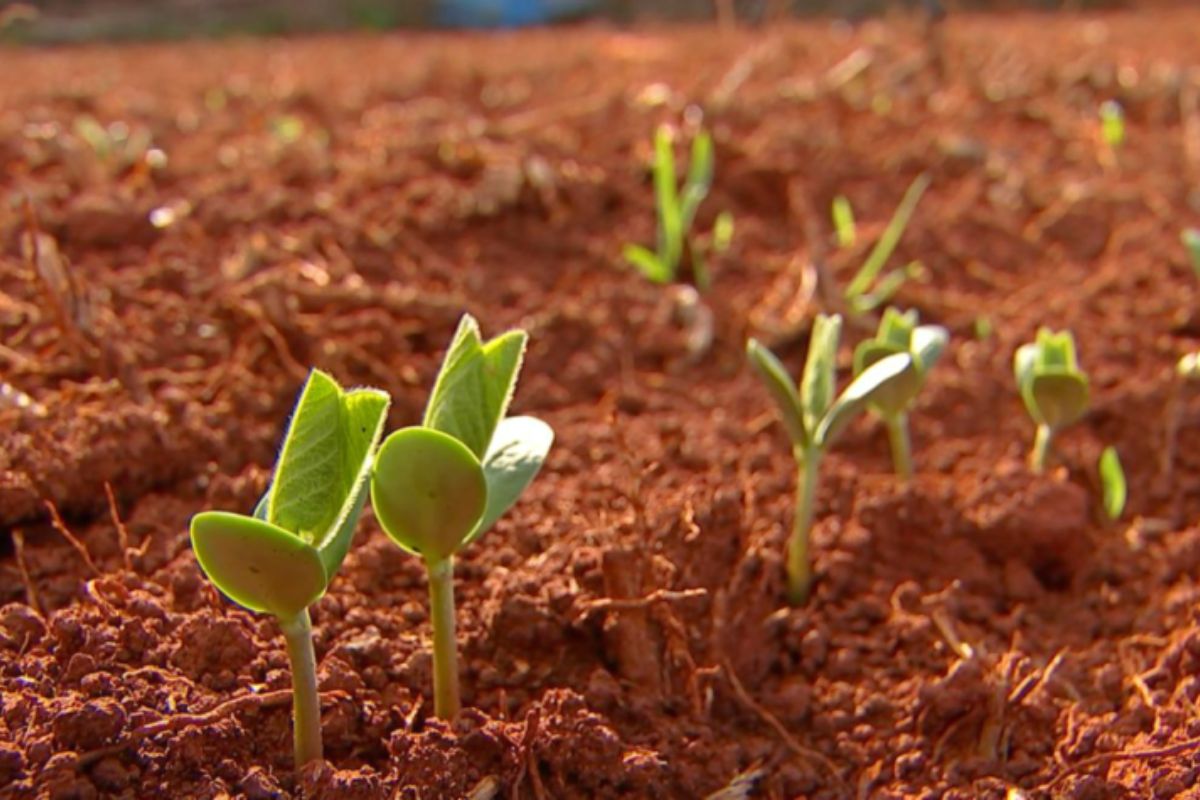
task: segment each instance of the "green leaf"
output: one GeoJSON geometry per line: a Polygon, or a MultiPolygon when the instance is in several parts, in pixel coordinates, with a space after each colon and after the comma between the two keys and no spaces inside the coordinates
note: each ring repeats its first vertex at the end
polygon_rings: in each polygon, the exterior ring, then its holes
{"type": "Polygon", "coordinates": [[[301,394],[288,429],[272,482],[268,503],[267,522],[295,534],[311,545],[328,530],[337,517],[342,505],[344,483],[344,443],[341,436],[341,391],[332,377],[313,369],[301,394]]]}
{"type": "Polygon", "coordinates": [[[917,361],[923,372],[927,373],[930,368],[939,360],[949,341],[949,332],[943,327],[935,325],[919,326],[913,331],[909,347],[910,352],[917,361]]]}
{"type": "Polygon", "coordinates": [[[828,448],[855,416],[859,413],[881,393],[895,389],[898,382],[911,380],[916,367],[909,353],[897,353],[886,357],[868,367],[850,383],[829,409],[817,428],[813,438],[816,445],[823,450],[828,448]]]}
{"type": "MultiPolygon", "coordinates": [[[[1014,354],[1014,374],[1017,384],[1023,395],[1029,392],[1035,372],[1038,354],[1038,346],[1033,343],[1028,343],[1019,347],[1014,354]]],[[[1032,397],[1027,400],[1027,405],[1032,401],[1032,397]]]]}
{"type": "Polygon", "coordinates": [[[191,542],[198,561],[209,579],[230,599],[251,610],[290,619],[312,604],[324,593],[329,579],[316,549],[288,531],[256,518],[224,512],[213,511],[198,514],[191,520],[191,542]]]}
{"type": "Polygon", "coordinates": [[[851,247],[857,242],[857,230],[852,207],[849,200],[843,195],[838,195],[833,199],[831,211],[837,242],[842,249],[851,247]]]}
{"type": "Polygon", "coordinates": [[[487,487],[487,503],[483,518],[467,539],[469,543],[488,530],[513,505],[541,468],[553,442],[553,430],[543,421],[526,415],[502,419],[482,465],[487,487]]]}
{"type": "Polygon", "coordinates": [[[664,284],[669,283],[673,280],[674,276],[668,266],[655,253],[640,245],[630,243],[623,248],[623,257],[645,277],[655,283],[664,284]]]}
{"type": "Polygon", "coordinates": [[[1119,148],[1125,142],[1125,115],[1122,107],[1116,100],[1106,100],[1101,104],[1100,109],[1102,136],[1107,146],[1113,149],[1119,148]]]}
{"type": "Polygon", "coordinates": [[[883,314],[874,340],[890,345],[897,351],[905,351],[909,349],[912,338],[913,332],[917,325],[919,317],[917,311],[913,310],[902,312],[893,307],[888,307],[883,314]]]}
{"type": "Polygon", "coordinates": [[[747,343],[747,356],[766,386],[779,411],[786,430],[794,446],[799,447],[806,447],[809,441],[799,401],[797,388],[781,362],[764,346],[752,338],[747,343]]]}
{"type": "Polygon", "coordinates": [[[683,239],[685,231],[679,200],[671,129],[663,124],[657,129],[655,137],[654,185],[659,227],[657,248],[659,257],[673,277],[676,272],[683,252],[683,239]]]}
{"type": "Polygon", "coordinates": [[[1125,475],[1116,449],[1109,445],[1103,452],[1099,460],[1098,469],[1103,488],[1103,502],[1105,511],[1110,519],[1117,520],[1123,512],[1127,498],[1127,487],[1125,475]]]}
{"type": "Polygon", "coordinates": [[[1181,240],[1188,251],[1192,267],[1197,276],[1200,277],[1200,229],[1190,228],[1183,231],[1181,235],[1181,240]]]}
{"type": "Polygon", "coordinates": [[[714,222],[712,233],[712,245],[715,252],[721,253],[727,250],[732,242],[735,229],[735,224],[733,214],[726,210],[719,213],[714,222]]]}
{"type": "Polygon", "coordinates": [[[1072,335],[1068,330],[1056,333],[1047,328],[1041,328],[1038,333],[1036,341],[1037,349],[1037,361],[1036,370],[1040,372],[1046,370],[1059,370],[1073,373],[1078,371],[1078,365],[1074,340],[1072,335]]]}
{"type": "Polygon", "coordinates": [[[690,167],[684,185],[680,206],[681,228],[684,235],[688,233],[693,223],[700,204],[709,193],[714,175],[713,139],[707,130],[698,131],[692,142],[690,167]]]}
{"type": "Polygon", "coordinates": [[[426,427],[408,427],[392,433],[378,451],[371,483],[371,497],[376,516],[387,535],[402,548],[423,557],[430,566],[439,563],[457,552],[480,523],[487,507],[487,484],[483,469],[478,459],[463,443],[451,435],[426,427]]]}
{"type": "Polygon", "coordinates": [[[449,434],[463,442],[478,459],[486,452],[497,424],[507,409],[521,364],[527,337],[523,331],[510,331],[482,344],[478,324],[468,315],[464,315],[435,383],[425,415],[423,425],[449,434]]]}
{"type": "Polygon", "coordinates": [[[835,390],[835,364],[841,327],[841,316],[818,314],[813,324],[806,361],[799,389],[799,402],[803,415],[805,431],[814,432],[833,401],[835,390]]]}
{"type": "Polygon", "coordinates": [[[1086,414],[1089,404],[1089,384],[1085,375],[1062,371],[1036,373],[1032,380],[1029,393],[1037,413],[1032,414],[1037,422],[1046,424],[1055,431],[1072,424],[1082,418],[1086,414]]]}
{"type": "Polygon", "coordinates": [[[390,401],[389,396],[384,392],[372,389],[356,389],[345,393],[342,399],[341,423],[345,457],[344,475],[353,476],[348,486],[339,515],[324,537],[315,542],[327,575],[332,577],[340,567],[349,548],[367,496],[367,485],[374,453],[382,434],[390,401]]]}
{"type": "MultiPolygon", "coordinates": [[[[881,385],[872,395],[869,404],[883,418],[892,418],[904,412],[920,390],[923,384],[924,374],[918,363],[914,358],[912,368],[908,370],[900,377],[881,385]]],[[[892,344],[875,340],[865,340],[855,351],[854,372],[856,378],[872,366],[887,358],[908,352],[892,344]]]]}
{"type": "MultiPolygon", "coordinates": [[[[890,257],[909,223],[919,201],[930,184],[930,177],[923,172],[915,179],[906,192],[879,240],[860,269],[847,288],[846,297],[851,301],[867,292],[890,257]]],[[[878,302],[886,302],[886,297],[881,297],[878,302]]]]}

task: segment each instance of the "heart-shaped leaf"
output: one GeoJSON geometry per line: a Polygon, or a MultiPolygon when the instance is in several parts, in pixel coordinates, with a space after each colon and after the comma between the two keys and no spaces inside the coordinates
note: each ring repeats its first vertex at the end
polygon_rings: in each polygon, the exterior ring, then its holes
{"type": "Polygon", "coordinates": [[[191,540],[196,557],[207,576],[230,599],[251,610],[290,619],[316,601],[326,590],[328,577],[316,549],[291,533],[259,519],[225,512],[214,511],[197,514],[191,521],[191,540]]]}
{"type": "Polygon", "coordinates": [[[463,443],[451,435],[425,427],[409,427],[391,434],[379,450],[371,482],[371,497],[376,516],[387,535],[405,550],[421,556],[431,565],[442,562],[456,552],[478,526],[486,511],[488,490],[484,471],[479,461],[463,443]]]}
{"type": "Polygon", "coordinates": [[[553,442],[554,434],[549,425],[538,419],[526,416],[505,418],[499,425],[482,465],[487,487],[487,500],[485,513],[474,531],[466,541],[472,541],[490,528],[515,502],[539,471],[553,442]]]}
{"type": "Polygon", "coordinates": [[[897,353],[886,357],[868,367],[851,382],[831,406],[815,432],[814,441],[818,447],[828,448],[857,414],[880,393],[895,389],[896,383],[911,380],[915,365],[909,353],[897,353]]]}

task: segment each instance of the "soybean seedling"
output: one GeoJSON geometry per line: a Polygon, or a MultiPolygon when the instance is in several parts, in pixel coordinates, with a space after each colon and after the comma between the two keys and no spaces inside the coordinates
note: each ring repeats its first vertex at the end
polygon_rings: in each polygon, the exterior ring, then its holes
{"type": "Polygon", "coordinates": [[[812,572],[809,543],[820,464],[828,449],[850,421],[877,396],[913,379],[913,360],[908,352],[887,355],[865,369],[836,397],[835,363],[841,326],[841,317],[819,314],[815,319],[803,374],[798,388],[781,362],[754,338],[747,343],[747,355],[776,404],[792,443],[799,472],[796,506],[793,528],[788,544],[786,563],[789,601],[796,606],[807,602],[811,590],[812,572]]]}
{"type": "Polygon", "coordinates": [[[1107,100],[1102,103],[1099,110],[1101,138],[1110,153],[1115,154],[1125,142],[1126,136],[1125,114],[1120,103],[1114,100],[1107,100]]]}
{"type": "Polygon", "coordinates": [[[1127,497],[1127,484],[1123,468],[1116,449],[1111,445],[1104,449],[1098,463],[1098,471],[1101,481],[1103,493],[1103,506],[1105,513],[1109,519],[1115,521],[1120,517],[1124,510],[1127,497]]]}
{"type": "Polygon", "coordinates": [[[516,329],[484,342],[477,323],[470,315],[463,315],[436,380],[421,426],[406,427],[389,435],[379,450],[371,480],[372,507],[384,531],[399,547],[424,559],[428,576],[432,621],[435,713],[444,720],[456,717],[460,704],[455,628],[453,557],[490,527],[515,501],[538,472],[552,444],[553,432],[547,424],[530,416],[505,417],[521,365],[527,334],[516,329]]]}
{"type": "Polygon", "coordinates": [[[654,140],[653,182],[657,217],[657,238],[655,251],[634,243],[627,244],[622,252],[626,260],[651,281],[662,284],[675,283],[686,256],[691,272],[692,281],[698,290],[706,291],[711,282],[707,263],[709,252],[721,253],[729,247],[733,233],[733,218],[729,212],[723,212],[718,216],[710,233],[705,236],[692,231],[699,207],[710,191],[714,175],[713,141],[710,134],[701,128],[692,139],[689,168],[681,189],[678,183],[671,126],[663,125],[657,129],[654,140]]]}
{"type": "Polygon", "coordinates": [[[314,369],[302,391],[286,435],[270,488],[250,516],[214,510],[198,514],[191,520],[191,542],[200,566],[221,592],[249,610],[275,615],[283,632],[292,669],[294,701],[294,743],[296,768],[323,757],[316,665],[308,607],[324,594],[347,552],[366,498],[366,483],[372,456],[382,433],[389,397],[376,389],[343,390],[331,377],[314,369]]]}
{"type": "Polygon", "coordinates": [[[854,352],[854,375],[859,376],[876,363],[896,353],[908,353],[912,359],[913,367],[907,374],[908,380],[897,380],[875,392],[868,406],[883,420],[888,433],[895,472],[904,479],[911,478],[913,471],[907,416],[908,408],[924,384],[928,371],[940,356],[948,341],[948,333],[944,327],[933,325],[918,325],[918,313],[914,310],[902,313],[889,306],[884,313],[875,337],[861,342],[854,352]]]}
{"type": "Polygon", "coordinates": [[[1054,332],[1047,328],[1041,328],[1035,342],[1019,346],[1014,356],[1014,373],[1025,407],[1037,426],[1034,444],[1030,457],[1030,466],[1037,474],[1044,471],[1052,438],[1059,430],[1081,419],[1088,409],[1090,392],[1088,377],[1078,367],[1074,340],[1070,331],[1054,332]]]}
{"type": "Polygon", "coordinates": [[[1181,234],[1181,240],[1188,252],[1190,263],[1197,277],[1200,278],[1200,229],[1192,228],[1184,230],[1181,234]]]}

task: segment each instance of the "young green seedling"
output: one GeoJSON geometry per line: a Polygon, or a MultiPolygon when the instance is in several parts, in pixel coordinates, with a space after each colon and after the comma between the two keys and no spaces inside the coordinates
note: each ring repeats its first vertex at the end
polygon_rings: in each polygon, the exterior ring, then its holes
{"type": "Polygon", "coordinates": [[[1184,230],[1181,234],[1181,240],[1188,252],[1190,263],[1197,277],[1200,278],[1200,229],[1192,228],[1184,230]]]}
{"type": "Polygon", "coordinates": [[[1106,100],[1101,105],[1099,111],[1101,130],[1101,136],[1105,145],[1111,153],[1115,153],[1123,144],[1126,138],[1125,114],[1120,103],[1114,100],[1106,100]]]}
{"type": "Polygon", "coordinates": [[[839,247],[844,248],[853,247],[857,240],[857,229],[853,210],[849,200],[843,195],[837,195],[832,202],[831,214],[835,232],[835,237],[839,247]]]}
{"type": "Polygon", "coordinates": [[[890,307],[884,311],[876,336],[860,343],[854,353],[854,375],[859,376],[876,363],[895,353],[909,353],[914,364],[906,381],[898,380],[876,392],[869,403],[870,407],[883,421],[887,429],[896,473],[904,479],[911,478],[913,471],[907,417],[908,408],[924,384],[928,371],[940,356],[948,341],[948,333],[945,328],[934,325],[918,326],[918,313],[914,310],[902,313],[890,307]]]}
{"type": "Polygon", "coordinates": [[[1069,330],[1056,333],[1046,328],[1041,328],[1035,342],[1023,345],[1014,354],[1014,372],[1021,395],[1028,412],[1038,426],[1030,461],[1031,468],[1038,473],[1044,471],[1052,438],[1061,429],[1079,420],[1088,411],[1090,390],[1087,375],[1078,368],[1074,339],[1069,330]]]}
{"type": "Polygon", "coordinates": [[[929,175],[922,173],[913,182],[905,193],[883,233],[854,277],[845,289],[844,298],[851,313],[858,315],[869,313],[890,300],[900,288],[905,281],[920,274],[922,270],[920,263],[914,261],[903,267],[895,269],[880,277],[880,273],[893,253],[910,221],[920,200],[930,183],[929,175]]]}
{"type": "Polygon", "coordinates": [[[711,282],[706,260],[710,252],[720,253],[728,248],[733,234],[733,218],[729,212],[722,212],[715,221],[713,230],[707,235],[695,234],[692,229],[699,206],[709,193],[714,175],[713,141],[707,130],[699,130],[692,141],[689,168],[681,190],[677,182],[672,130],[668,125],[661,125],[656,132],[654,142],[653,180],[657,218],[657,236],[656,251],[634,243],[625,246],[623,253],[627,261],[654,283],[668,284],[675,282],[686,255],[691,269],[692,280],[697,289],[705,291],[711,282]]]}
{"type": "Polygon", "coordinates": [[[401,429],[388,436],[378,454],[371,480],[372,506],[383,530],[399,547],[424,559],[429,581],[433,643],[435,714],[445,720],[456,716],[460,707],[453,583],[453,556],[485,532],[507,511],[538,472],[552,444],[553,432],[546,423],[531,417],[505,417],[521,365],[527,334],[517,329],[483,342],[476,320],[464,314],[436,379],[422,425],[401,429]]]}
{"type": "Polygon", "coordinates": [[[812,577],[809,543],[820,464],[828,449],[847,424],[875,398],[915,379],[913,359],[908,352],[887,355],[863,371],[836,397],[835,363],[841,324],[841,317],[820,314],[815,319],[803,374],[798,388],[781,362],[754,338],[747,343],[747,355],[775,401],[791,441],[799,472],[797,498],[793,530],[789,540],[786,563],[789,601],[797,605],[805,603],[811,590],[812,577]]]}
{"type": "Polygon", "coordinates": [[[214,510],[197,514],[191,521],[191,544],[202,569],[223,594],[252,611],[276,616],[285,638],[293,675],[295,760],[297,768],[322,757],[320,709],[309,607],[324,594],[347,552],[366,498],[366,482],[375,448],[381,435],[389,401],[386,393],[372,389],[343,390],[331,377],[314,369],[304,387],[290,423],[270,487],[250,516],[214,510]]]}
{"type": "Polygon", "coordinates": [[[1114,447],[1108,445],[1103,452],[1098,463],[1098,471],[1103,489],[1103,506],[1106,514],[1110,520],[1117,521],[1123,512],[1127,497],[1127,483],[1119,455],[1114,447]]]}

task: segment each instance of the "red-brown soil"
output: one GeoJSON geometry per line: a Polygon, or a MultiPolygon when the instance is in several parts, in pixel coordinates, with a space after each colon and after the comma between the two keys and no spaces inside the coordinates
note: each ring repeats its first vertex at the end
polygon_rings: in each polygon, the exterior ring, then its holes
{"type": "MultiPolygon", "coordinates": [[[[951,18],[942,49],[905,18],[853,29],[817,24],[729,35],[704,28],[626,33],[598,30],[0,51],[0,365],[9,388],[0,400],[0,797],[70,798],[806,797],[811,798],[1200,797],[1200,617],[1200,402],[1183,396],[1174,470],[1162,469],[1174,360],[1200,343],[1197,284],[1177,239],[1200,219],[1200,11],[1149,14],[951,18]],[[292,776],[287,660],[276,624],[227,604],[204,580],[187,545],[187,519],[202,508],[248,509],[262,490],[291,403],[309,364],[393,393],[392,427],[417,421],[442,350],[464,309],[491,331],[522,324],[533,338],[514,411],[546,417],[559,436],[547,467],[512,513],[460,560],[458,591],[465,711],[453,727],[433,720],[423,569],[386,540],[368,513],[332,591],[314,607],[328,766],[292,776]],[[920,170],[934,179],[898,254],[924,262],[929,280],[904,287],[898,300],[955,335],[912,416],[919,476],[907,487],[892,478],[882,430],[869,418],[855,424],[827,461],[819,494],[814,598],[801,610],[783,604],[781,550],[790,522],[795,467],[766,395],[743,363],[744,336],[779,329],[798,266],[829,249],[825,210],[835,193],[847,193],[870,240],[920,170]],[[717,181],[701,223],[725,207],[737,216],[736,247],[715,266],[713,352],[689,362],[666,293],[625,269],[620,245],[653,236],[652,198],[644,170],[652,128],[699,105],[717,140],[717,181]],[[1055,469],[1037,478],[1023,464],[1033,431],[1012,385],[1011,353],[1043,323],[1074,330],[1095,391],[1093,413],[1059,440],[1055,469]],[[101,159],[72,132],[80,116],[124,123],[167,155],[156,169],[101,159]],[[1130,506],[1122,523],[1101,522],[1095,460],[1106,443],[1117,445],[1130,478],[1130,506]],[[1127,108],[1129,137],[1114,163],[1105,163],[1096,135],[1097,104],[1116,96],[1127,108]],[[837,85],[835,66],[861,47],[870,61],[861,77],[837,85]],[[42,232],[36,261],[21,252],[33,224],[42,232]],[[44,408],[19,407],[15,388],[44,408]]],[[[777,351],[797,371],[804,357],[803,317],[777,351]]],[[[843,281],[866,248],[829,256],[829,269],[843,281]]]]}

